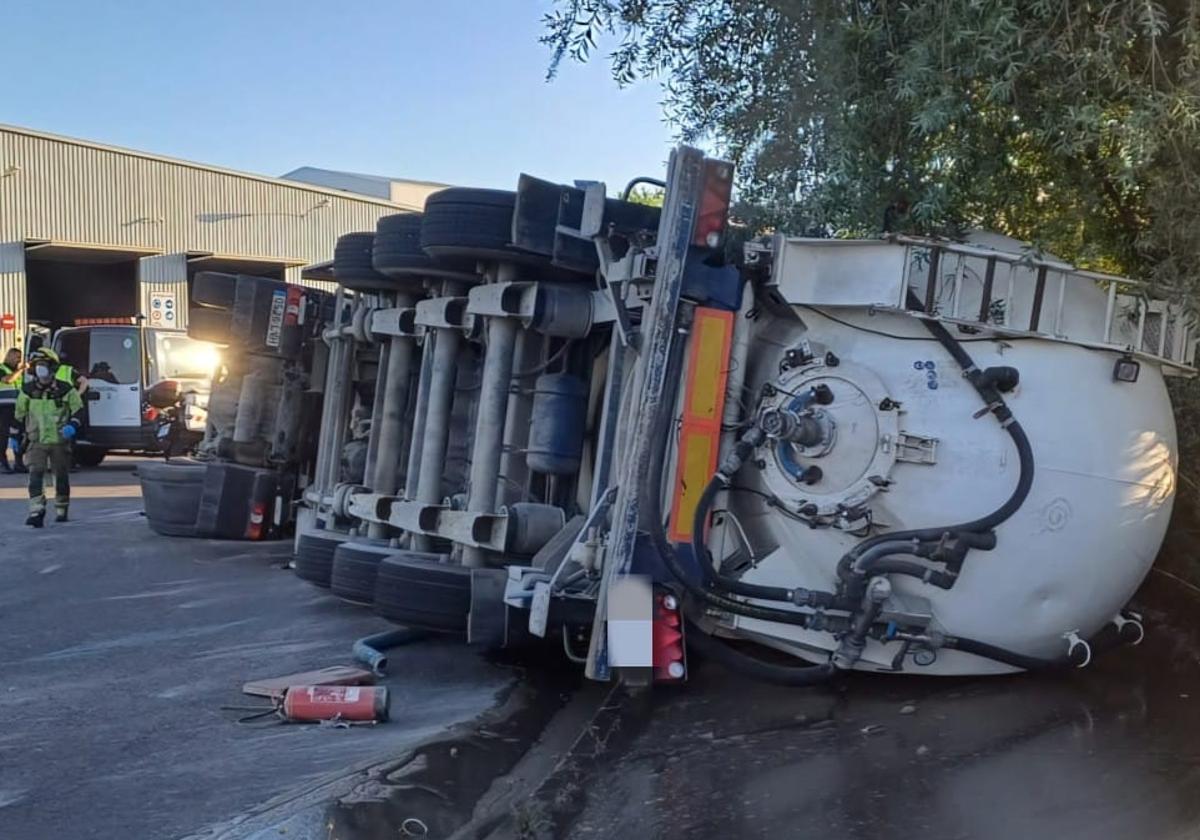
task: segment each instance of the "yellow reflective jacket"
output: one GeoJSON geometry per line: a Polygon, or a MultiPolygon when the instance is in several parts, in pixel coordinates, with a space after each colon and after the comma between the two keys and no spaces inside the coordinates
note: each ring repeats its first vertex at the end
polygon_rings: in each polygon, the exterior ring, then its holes
{"type": "Polygon", "coordinates": [[[81,425],[82,400],[77,390],[69,383],[57,379],[44,388],[33,379],[23,387],[17,399],[15,414],[17,420],[24,422],[29,442],[50,445],[66,442],[60,430],[69,423],[78,429],[81,425]]]}

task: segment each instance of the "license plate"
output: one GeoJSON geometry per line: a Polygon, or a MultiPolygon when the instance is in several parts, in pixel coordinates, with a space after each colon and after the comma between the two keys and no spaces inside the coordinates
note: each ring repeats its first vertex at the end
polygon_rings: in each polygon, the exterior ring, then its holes
{"type": "Polygon", "coordinates": [[[271,307],[265,343],[270,347],[279,348],[281,341],[281,331],[286,310],[287,292],[283,290],[276,290],[272,296],[271,307]]]}

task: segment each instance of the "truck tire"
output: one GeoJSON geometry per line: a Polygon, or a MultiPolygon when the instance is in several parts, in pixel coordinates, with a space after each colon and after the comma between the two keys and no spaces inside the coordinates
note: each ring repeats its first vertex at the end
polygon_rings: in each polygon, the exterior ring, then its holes
{"type": "Polygon", "coordinates": [[[203,464],[189,463],[143,462],[137,468],[147,522],[151,530],[161,535],[191,537],[197,536],[197,516],[200,507],[207,467],[203,464]]]}
{"type": "Polygon", "coordinates": [[[195,306],[191,306],[188,312],[188,336],[197,339],[222,344],[234,344],[232,313],[226,310],[195,306]]]}
{"type": "Polygon", "coordinates": [[[374,601],[376,613],[396,623],[415,628],[447,633],[466,634],[471,600],[471,569],[462,566],[441,562],[436,558],[443,556],[414,552],[399,552],[382,560],[378,566],[374,601]]]}
{"type": "Polygon", "coordinates": [[[334,552],[330,580],[331,591],[340,598],[351,603],[368,606],[373,604],[378,567],[383,559],[395,554],[397,550],[382,540],[378,543],[355,541],[339,544],[334,552]]]}
{"type": "Polygon", "coordinates": [[[191,295],[192,303],[202,306],[230,310],[234,308],[236,302],[237,288],[237,275],[205,271],[197,272],[192,282],[191,295]]]}
{"type": "Polygon", "coordinates": [[[396,279],[425,275],[434,267],[434,260],[421,249],[420,240],[423,217],[421,213],[411,212],[381,217],[377,225],[372,252],[372,266],[377,272],[396,279]]]}
{"type": "Polygon", "coordinates": [[[329,588],[335,551],[349,537],[342,535],[333,535],[318,533],[304,533],[298,538],[293,561],[293,568],[298,577],[320,587],[329,588]]]}
{"type": "Polygon", "coordinates": [[[73,446],[73,456],[75,463],[83,467],[93,468],[99,466],[104,460],[107,454],[107,450],[101,447],[80,444],[73,446]]]}
{"type": "Polygon", "coordinates": [[[396,288],[395,282],[373,269],[372,256],[375,233],[371,231],[344,234],[337,239],[334,254],[334,275],[338,283],[346,288],[356,291],[390,291],[396,288]]]}
{"type": "Polygon", "coordinates": [[[511,245],[516,192],[485,189],[450,188],[430,195],[426,200],[420,239],[422,250],[436,258],[457,258],[546,261],[511,245]]]}

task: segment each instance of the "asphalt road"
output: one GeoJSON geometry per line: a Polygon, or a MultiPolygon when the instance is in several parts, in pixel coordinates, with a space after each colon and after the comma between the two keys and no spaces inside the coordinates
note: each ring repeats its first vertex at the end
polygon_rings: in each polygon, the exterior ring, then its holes
{"type": "Polygon", "coordinates": [[[576,749],[576,756],[544,782],[539,793],[509,807],[513,820],[487,837],[654,838],[929,838],[933,840],[1176,840],[1200,835],[1200,591],[1155,572],[1134,601],[1147,615],[1147,636],[1142,645],[1110,652],[1086,670],[967,679],[852,674],[820,688],[781,688],[756,684],[711,663],[696,663],[687,686],[630,699],[618,720],[576,749]]]}
{"type": "Polygon", "coordinates": [[[240,694],[243,681],[348,662],[353,639],[389,627],[366,611],[344,604],[280,568],[290,555],[291,544],[257,544],[163,538],[150,532],[141,513],[134,459],[113,459],[100,468],[73,474],[72,522],[35,531],[24,527],[24,491],[21,476],[0,476],[0,798],[0,837],[18,840],[147,840],[205,833],[211,825],[229,825],[267,800],[286,796],[368,763],[393,758],[415,743],[490,708],[513,675],[453,643],[424,643],[391,654],[392,723],[352,729],[281,725],[247,726],[219,706],[259,702],[240,694]]]}

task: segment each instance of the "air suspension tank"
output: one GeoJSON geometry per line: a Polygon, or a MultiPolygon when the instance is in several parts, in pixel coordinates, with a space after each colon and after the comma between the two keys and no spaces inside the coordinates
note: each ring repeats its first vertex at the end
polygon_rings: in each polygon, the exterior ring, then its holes
{"type": "Polygon", "coordinates": [[[585,434],[588,397],[588,386],[579,376],[563,373],[550,373],[539,376],[536,381],[526,462],[530,470],[551,475],[571,475],[579,471],[585,434]]]}

